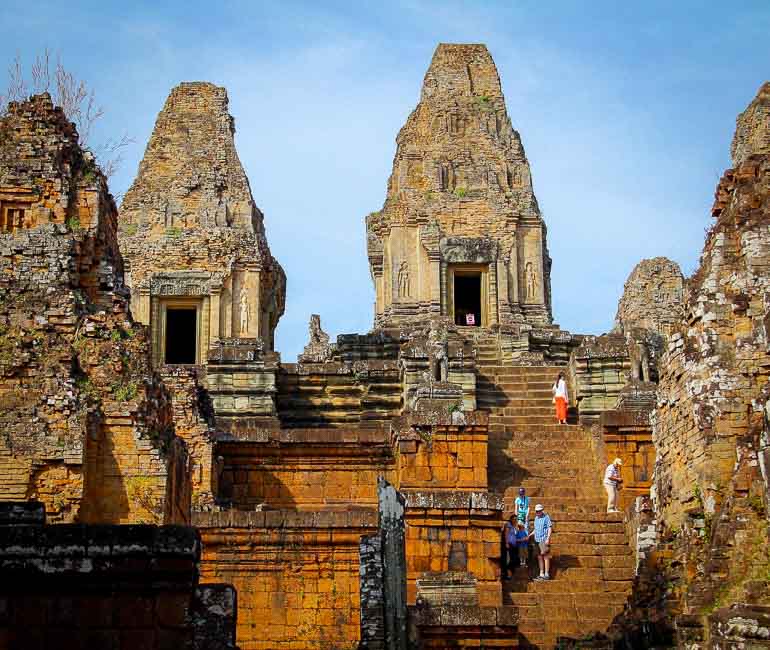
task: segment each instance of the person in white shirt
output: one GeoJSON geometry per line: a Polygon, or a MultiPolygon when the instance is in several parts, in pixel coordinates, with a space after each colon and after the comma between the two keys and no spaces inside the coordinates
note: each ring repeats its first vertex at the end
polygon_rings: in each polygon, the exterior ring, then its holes
{"type": "Polygon", "coordinates": [[[620,470],[623,461],[619,458],[615,458],[613,462],[605,468],[603,484],[608,496],[607,509],[607,513],[618,512],[617,505],[618,489],[622,481],[620,470]]]}
{"type": "Polygon", "coordinates": [[[553,402],[555,406],[557,420],[559,424],[567,424],[567,418],[568,396],[567,387],[563,372],[559,372],[556,380],[552,388],[553,398],[553,402]]]}

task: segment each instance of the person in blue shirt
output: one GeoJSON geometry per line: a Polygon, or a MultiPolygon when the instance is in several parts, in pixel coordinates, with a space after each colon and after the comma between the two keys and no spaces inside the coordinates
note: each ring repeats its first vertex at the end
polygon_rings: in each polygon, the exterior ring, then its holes
{"type": "Polygon", "coordinates": [[[543,505],[537,504],[535,507],[535,516],[534,529],[530,536],[534,538],[538,555],[538,561],[540,572],[539,576],[534,579],[538,581],[547,580],[551,579],[549,574],[551,554],[550,544],[552,529],[552,523],[550,517],[545,511],[543,505]]]}
{"type": "Polygon", "coordinates": [[[529,534],[524,524],[520,521],[517,522],[516,539],[516,543],[518,551],[519,561],[521,567],[526,567],[527,565],[529,546],[529,534]]]}
{"type": "Polygon", "coordinates": [[[517,547],[515,515],[512,514],[509,519],[505,524],[503,532],[503,550],[501,560],[502,576],[504,581],[509,579],[509,571],[512,572],[515,565],[516,559],[517,547]]]}
{"type": "Polygon", "coordinates": [[[517,518],[517,521],[523,522],[525,529],[529,529],[529,509],[530,508],[529,497],[526,496],[526,492],[524,487],[519,487],[519,496],[515,499],[514,506],[514,512],[517,518]]]}

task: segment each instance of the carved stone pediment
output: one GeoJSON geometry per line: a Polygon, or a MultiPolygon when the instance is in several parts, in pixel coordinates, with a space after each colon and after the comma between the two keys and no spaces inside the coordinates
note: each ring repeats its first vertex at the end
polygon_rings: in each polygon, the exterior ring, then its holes
{"type": "Polygon", "coordinates": [[[200,272],[190,271],[192,272],[175,272],[154,274],[150,281],[150,294],[154,296],[188,296],[209,295],[215,290],[219,290],[223,282],[224,274],[220,273],[200,272]]]}
{"type": "Polygon", "coordinates": [[[481,264],[493,262],[498,258],[498,245],[495,241],[485,238],[455,237],[441,239],[440,246],[442,259],[447,263],[464,263],[481,264]]]}

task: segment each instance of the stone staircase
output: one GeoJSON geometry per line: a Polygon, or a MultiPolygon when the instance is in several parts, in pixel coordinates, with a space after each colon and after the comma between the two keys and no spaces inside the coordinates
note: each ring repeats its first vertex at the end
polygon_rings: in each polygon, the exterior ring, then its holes
{"type": "Polygon", "coordinates": [[[490,350],[479,340],[477,408],[489,411],[489,482],[491,490],[503,496],[508,517],[520,486],[525,486],[531,501],[531,516],[536,503],[542,503],[554,522],[551,582],[534,582],[530,579],[538,574],[536,556],[531,555],[528,568],[515,568],[513,580],[503,582],[503,604],[516,606],[519,611],[519,642],[522,647],[551,648],[560,646],[560,637],[577,639],[606,631],[616,616],[621,613],[633,580],[633,555],[627,541],[622,515],[606,513],[606,498],[601,483],[602,464],[594,456],[589,432],[574,424],[555,425],[551,387],[560,367],[524,366],[496,366],[490,350]]]}

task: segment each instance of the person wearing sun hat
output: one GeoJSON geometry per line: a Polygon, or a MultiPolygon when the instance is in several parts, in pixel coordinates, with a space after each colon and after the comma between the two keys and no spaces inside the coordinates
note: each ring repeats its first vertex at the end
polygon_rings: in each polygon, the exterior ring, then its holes
{"type": "Polygon", "coordinates": [[[550,580],[550,565],[551,553],[550,544],[552,529],[552,523],[550,517],[546,512],[542,504],[535,505],[535,512],[534,531],[529,535],[535,539],[540,572],[539,576],[534,579],[537,581],[550,580]]]}
{"type": "Polygon", "coordinates": [[[606,467],[604,474],[603,484],[608,495],[607,512],[612,513],[619,512],[617,505],[618,490],[622,481],[620,470],[623,461],[619,458],[615,458],[613,462],[606,467]]]}

